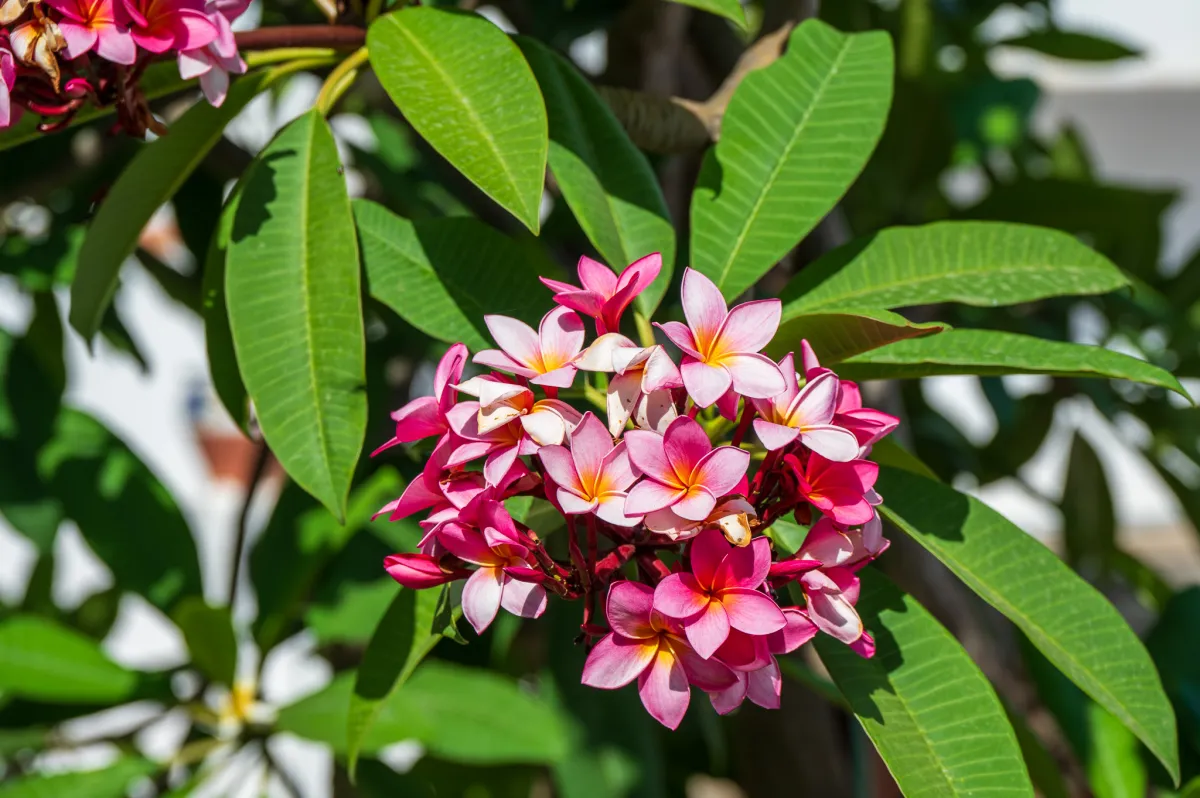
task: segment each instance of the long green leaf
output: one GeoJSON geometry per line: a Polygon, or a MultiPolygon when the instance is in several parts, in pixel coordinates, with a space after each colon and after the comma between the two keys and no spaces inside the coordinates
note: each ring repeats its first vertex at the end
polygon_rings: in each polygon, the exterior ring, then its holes
{"type": "Polygon", "coordinates": [[[1015,736],[994,689],[953,636],[914,599],[902,593],[884,577],[870,569],[861,572],[862,590],[857,607],[866,628],[877,638],[876,656],[866,660],[830,637],[817,636],[816,650],[907,798],[927,796],[967,796],[983,794],[1033,798],[1033,789],[1015,736]]]}
{"type": "Polygon", "coordinates": [[[1071,680],[1136,734],[1178,782],[1179,767],[1175,718],[1154,666],[1144,647],[1113,606],[1100,593],[1079,578],[1051,552],[986,505],[947,486],[906,471],[882,467],[877,487],[886,502],[880,507],[885,516],[932,553],[976,593],[1016,624],[1042,653],[1071,680]]]}
{"type": "Polygon", "coordinates": [[[1002,40],[992,46],[1013,47],[1030,50],[1057,58],[1067,60],[1093,62],[1105,62],[1140,56],[1141,52],[1116,41],[1083,33],[1058,30],[1048,30],[1028,33],[1021,36],[1002,40]]]}
{"type": "Polygon", "coordinates": [[[344,515],[349,490],[366,429],[365,349],[357,243],[350,203],[333,135],[321,114],[313,109],[285,127],[253,164],[239,201],[226,260],[226,287],[229,316],[238,365],[255,408],[264,438],[288,474],[341,519],[344,515]]]}
{"type": "Polygon", "coordinates": [[[358,670],[348,713],[347,738],[347,755],[350,773],[354,774],[363,741],[391,694],[403,687],[426,655],[430,653],[444,635],[435,626],[440,600],[446,591],[430,589],[416,591],[402,588],[396,596],[367,646],[358,670]]]}
{"type": "MultiPolygon", "coordinates": [[[[670,283],[675,257],[675,233],[658,180],[646,157],[635,146],[606,104],[571,63],[534,39],[520,36],[517,41],[539,82],[547,106],[550,139],[549,163],[562,194],[591,242],[616,272],[647,254],[660,251],[664,265],[656,281],[636,299],[639,311],[650,318],[670,283]]],[[[740,15],[738,0],[729,1],[740,15]]]]}
{"type": "Polygon", "coordinates": [[[463,342],[473,351],[490,347],[490,335],[482,318],[487,312],[519,317],[535,326],[549,303],[548,291],[538,282],[539,268],[519,245],[490,226],[471,218],[449,218],[413,223],[372,202],[357,199],[353,206],[362,248],[362,256],[370,293],[415,327],[434,338],[448,343],[463,342]],[[486,268],[481,268],[481,257],[486,258],[486,268]]]}
{"type": "Polygon", "coordinates": [[[1007,305],[1055,296],[1105,293],[1129,284],[1113,263],[1064,232],[1025,225],[985,222],[940,222],[922,226],[889,228],[834,250],[801,271],[782,292],[785,319],[800,313],[860,307],[896,308],[949,301],[981,306],[1007,305]]]}
{"type": "Polygon", "coordinates": [[[686,5],[726,18],[742,29],[747,29],[747,21],[740,0],[671,0],[675,2],[686,5]]]}
{"type": "Polygon", "coordinates": [[[221,212],[205,258],[202,288],[202,312],[205,328],[205,341],[210,375],[216,393],[229,415],[242,430],[248,432],[251,419],[249,397],[237,365],[236,354],[228,314],[225,280],[227,255],[242,188],[241,180],[230,194],[221,212]]]}
{"type": "Polygon", "coordinates": [[[1001,375],[1008,374],[1044,374],[1067,377],[1124,379],[1169,389],[1187,398],[1188,394],[1173,375],[1157,366],[1121,353],[1094,346],[1047,340],[1025,335],[997,331],[956,329],[934,336],[905,340],[849,358],[839,365],[838,371],[845,379],[858,380],[924,377],[949,374],[1001,375]]]}
{"type": "Polygon", "coordinates": [[[1092,572],[1111,567],[1116,554],[1116,523],[1113,499],[1104,467],[1097,453],[1077,429],[1071,443],[1061,509],[1063,517],[1063,538],[1068,562],[1078,570],[1082,565],[1092,572]]]}
{"type": "Polygon", "coordinates": [[[800,340],[807,340],[824,365],[837,364],[849,357],[878,348],[897,341],[939,333],[947,329],[947,325],[938,322],[914,323],[900,315],[886,310],[864,308],[846,312],[820,312],[797,315],[784,322],[766,349],[766,353],[777,360],[787,353],[799,351],[800,340]]]}
{"type": "Polygon", "coordinates": [[[47,775],[36,774],[24,776],[0,786],[0,798],[125,798],[133,781],[154,773],[160,768],[157,764],[147,759],[128,757],[119,760],[108,767],[96,770],[60,773],[47,775]]]}
{"type": "Polygon", "coordinates": [[[0,692],[52,703],[106,703],[120,701],[131,696],[138,685],[138,675],[107,659],[97,642],[45,618],[28,615],[17,615],[0,622],[0,692]]]}
{"type": "Polygon", "coordinates": [[[882,133],[891,99],[893,66],[891,42],[886,33],[842,34],[818,20],[807,20],[792,32],[785,55],[769,66],[750,73],[736,90],[724,115],[720,141],[706,156],[691,203],[692,257],[693,266],[713,280],[729,300],[743,292],[799,242],[837,203],[867,162],[882,133]]]}
{"type": "Polygon", "coordinates": [[[236,675],[237,649],[237,640],[229,607],[214,607],[207,604],[199,596],[186,599],[176,608],[172,618],[183,634],[191,656],[193,665],[206,677],[217,683],[232,686],[236,675]]]}
{"type": "Polygon", "coordinates": [[[56,418],[54,435],[38,455],[38,472],[62,503],[66,515],[74,521],[93,552],[108,566],[121,589],[141,595],[158,608],[169,614],[181,599],[203,593],[197,546],[185,518],[165,487],[121,440],[90,415],[65,407],[56,418]]]}
{"type": "MultiPolygon", "coordinates": [[[[360,748],[363,754],[373,753],[396,741],[411,739],[420,743],[433,755],[448,760],[478,764],[524,763],[551,765],[566,754],[567,745],[564,722],[549,704],[521,689],[513,680],[490,672],[432,661],[419,668],[403,689],[393,692],[383,706],[360,748]]],[[[339,754],[346,753],[347,714],[353,689],[354,673],[338,675],[327,688],[279,711],[277,729],[328,744],[339,754]]]]}
{"type": "Polygon", "coordinates": [[[489,21],[473,13],[414,6],[380,17],[368,28],[367,41],[371,63],[381,84],[415,130],[458,170],[537,234],[548,147],[548,131],[545,107],[533,73],[510,38],[489,21]]]}
{"type": "Polygon", "coordinates": [[[171,127],[170,132],[142,149],[113,185],[91,223],[79,257],[71,290],[70,324],[89,341],[99,328],[116,289],[121,266],[134,251],[140,233],[156,209],[169,199],[221,138],[226,126],[269,82],[272,73],[254,73],[236,82],[219,109],[201,100],[171,127]]]}

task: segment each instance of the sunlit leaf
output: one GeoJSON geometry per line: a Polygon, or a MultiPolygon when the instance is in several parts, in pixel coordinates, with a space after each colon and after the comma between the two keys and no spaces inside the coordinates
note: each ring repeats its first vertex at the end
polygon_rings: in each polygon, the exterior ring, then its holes
{"type": "Polygon", "coordinates": [[[138,675],[111,661],[103,652],[97,642],[48,619],[36,616],[16,615],[0,621],[0,692],[52,703],[111,703],[130,697],[138,685],[138,675]]]}
{"type": "Polygon", "coordinates": [[[206,604],[201,597],[191,597],[181,602],[174,612],[172,618],[183,634],[192,658],[192,664],[206,677],[217,683],[232,687],[236,673],[237,653],[237,642],[231,610],[227,607],[216,607],[206,604]]]}
{"type": "Polygon", "coordinates": [[[914,323],[899,315],[886,310],[863,308],[845,312],[826,312],[804,313],[792,317],[783,323],[766,349],[766,353],[777,360],[789,352],[800,352],[800,340],[807,340],[824,366],[834,365],[849,357],[878,348],[897,341],[939,333],[947,329],[947,325],[938,322],[914,323]]]}
{"type": "Polygon", "coordinates": [[[96,770],[45,774],[31,774],[0,785],[0,798],[124,798],[135,781],[159,771],[159,765],[149,760],[138,757],[126,757],[107,767],[96,770]]]}

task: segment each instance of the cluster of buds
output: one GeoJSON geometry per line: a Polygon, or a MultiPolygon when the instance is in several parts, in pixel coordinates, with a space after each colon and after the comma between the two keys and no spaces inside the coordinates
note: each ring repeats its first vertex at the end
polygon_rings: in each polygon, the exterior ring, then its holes
{"type": "Polygon", "coordinates": [[[779,707],[781,680],[776,655],[790,652],[821,632],[870,657],[875,647],[855,608],[860,586],[854,572],[886,550],[873,487],[878,467],[865,459],[873,444],[896,427],[897,418],[863,406],[858,387],[822,367],[807,342],[801,342],[801,375],[791,353],[777,363],[760,353],[778,330],[782,306],[778,300],[751,301],[729,310],[717,287],[701,273],[688,269],[681,285],[686,321],[656,325],[683,354],[678,365],[663,345],[639,346],[618,332],[622,313],[658,274],[662,260],[653,254],[630,265],[620,276],[586,257],[578,265],[582,288],[547,280],[559,306],[544,317],[537,331],[512,317],[485,317],[499,348],[476,353],[473,362],[495,371],[463,380],[468,351],[461,343],[451,347],[436,369],[433,396],[414,400],[393,414],[397,434],[377,451],[431,437],[438,440],[422,473],[379,513],[397,520],[428,509],[418,553],[390,555],[384,567],[404,587],[422,589],[464,579],[462,613],[478,633],[486,629],[501,609],[532,619],[544,613],[549,595],[583,601],[582,639],[593,643],[581,679],[590,686],[613,690],[636,680],[647,712],[672,729],[682,720],[694,685],[705,692],[718,712],[727,713],[747,699],[766,708],[779,707]],[[504,503],[518,497],[542,499],[563,516],[567,533],[555,556],[536,532],[513,518],[504,503]],[[603,375],[607,422],[564,401],[581,371],[603,375]],[[811,529],[797,552],[784,555],[766,532],[787,513],[811,529]],[[588,347],[582,312],[594,320],[598,337],[588,347]],[[595,616],[602,601],[604,624],[595,616]],[[759,443],[744,440],[752,429],[759,443]]]}
{"type": "Polygon", "coordinates": [[[117,109],[119,127],[140,138],[148,129],[160,134],[165,130],[151,113],[138,83],[147,67],[157,59],[175,54],[182,79],[200,78],[201,89],[211,104],[219,106],[227,94],[230,73],[243,74],[248,67],[239,55],[231,23],[247,9],[248,0],[0,0],[0,130],[16,122],[25,110],[46,118],[38,128],[47,133],[65,126],[86,102],[117,109]]]}

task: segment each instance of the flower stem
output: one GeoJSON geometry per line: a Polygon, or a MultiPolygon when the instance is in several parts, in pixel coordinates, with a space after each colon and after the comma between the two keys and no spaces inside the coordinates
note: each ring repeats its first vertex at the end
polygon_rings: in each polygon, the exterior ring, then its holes
{"type": "Polygon", "coordinates": [[[649,319],[640,313],[635,311],[634,316],[636,326],[642,347],[649,347],[654,346],[656,342],[653,329],[649,319]]]}
{"type": "Polygon", "coordinates": [[[323,115],[328,116],[335,104],[356,79],[359,67],[366,62],[368,55],[367,49],[364,45],[346,58],[333,69],[322,86],[315,102],[315,106],[323,115]]]}
{"type": "Polygon", "coordinates": [[[253,68],[300,59],[319,59],[333,62],[338,52],[332,48],[310,47],[283,47],[269,50],[253,51],[247,52],[244,58],[249,68],[253,68]]]}

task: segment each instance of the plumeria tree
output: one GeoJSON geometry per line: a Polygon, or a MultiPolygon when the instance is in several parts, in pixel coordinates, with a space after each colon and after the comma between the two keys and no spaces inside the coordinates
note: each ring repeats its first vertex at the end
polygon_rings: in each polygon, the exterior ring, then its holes
{"type": "MultiPolygon", "coordinates": [[[[124,795],[129,788],[188,795],[247,750],[284,791],[308,795],[271,754],[277,734],[325,742],[337,757],[336,789],[372,794],[530,793],[533,783],[565,796],[677,793],[691,773],[731,774],[754,794],[780,794],[761,771],[791,772],[781,740],[808,724],[842,743],[830,759],[805,764],[833,772],[862,735],[833,720],[821,727],[793,709],[818,705],[854,719],[899,789],[908,795],[1059,794],[1053,757],[1014,708],[1003,676],[981,666],[914,596],[929,587],[888,548],[934,560],[1066,689],[1084,693],[1109,725],[1152,756],[1163,786],[1183,777],[1172,705],[1145,647],[1108,600],[1004,516],[950,486],[908,449],[892,381],[947,373],[1122,380],[1188,396],[1168,370],[1112,350],[939,321],[922,307],[989,308],[1130,290],[1128,275],[1070,234],[1032,225],[973,220],[856,230],[853,240],[832,241],[825,223],[871,160],[888,124],[896,76],[890,35],[838,29],[793,3],[636,3],[616,16],[570,5],[549,14],[507,5],[516,35],[464,4],[351,2],[323,5],[325,22],[263,8],[261,28],[240,31],[247,4],[176,0],[8,0],[0,6],[0,145],[18,157],[92,124],[134,151],[84,224],[70,229],[68,256],[21,276],[35,300],[27,331],[5,334],[4,517],[42,547],[69,518],[117,579],[112,594],[71,615],[28,597],[0,617],[0,795],[124,795]],[[259,452],[237,534],[226,601],[209,602],[186,521],[149,470],[95,419],[62,403],[62,329],[52,285],[69,281],[71,336],[123,341],[112,298],[131,255],[204,320],[211,380],[224,408],[259,452]],[[692,22],[740,48],[705,103],[590,80],[563,51],[582,32],[608,24],[611,37],[648,20],[663,34],[692,22]],[[115,763],[101,770],[48,776],[33,752],[73,745],[61,721],[140,700],[187,711],[189,738],[164,758],[117,734],[115,763]],[[192,659],[172,672],[131,671],[110,661],[99,646],[123,593],[139,594],[179,626],[192,659]],[[235,678],[253,649],[257,675],[280,643],[306,625],[337,673],[328,687],[284,707],[267,705],[261,681],[235,678]],[[227,158],[225,131],[252,103],[303,72],[322,76],[311,108],[283,125],[251,159],[227,158]],[[170,201],[198,267],[188,277],[147,254],[141,230],[170,201]],[[249,535],[249,500],[275,460],[288,480],[262,532],[249,535]],[[409,770],[384,765],[388,745],[414,739],[426,755],[409,770]],[[250,621],[232,615],[245,557],[258,604],[250,621]],[[330,119],[369,118],[375,146],[353,146],[330,119]],[[213,160],[226,180],[194,202],[202,164],[213,160]],[[728,765],[742,738],[775,753],[769,766],[744,751],[728,765]],[[162,105],[198,79],[202,100],[162,105]],[[425,378],[395,377],[397,356],[425,378]]],[[[841,794],[810,773],[812,794],[841,794]]]]}

